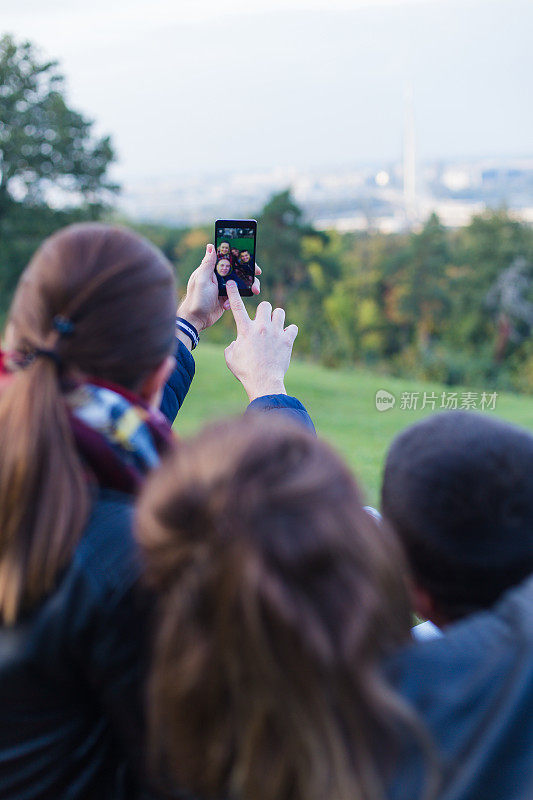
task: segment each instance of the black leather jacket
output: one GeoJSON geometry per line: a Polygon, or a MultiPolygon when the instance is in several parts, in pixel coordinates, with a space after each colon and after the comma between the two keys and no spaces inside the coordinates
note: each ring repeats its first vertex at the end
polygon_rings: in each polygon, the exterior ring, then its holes
{"type": "MultiPolygon", "coordinates": [[[[144,779],[142,696],[146,668],[149,602],[139,589],[140,565],[132,530],[133,497],[103,488],[95,499],[91,518],[71,562],[54,591],[33,613],[9,629],[0,625],[0,800],[102,800],[154,796],[144,779]]],[[[195,362],[185,346],[178,342],[175,368],[165,388],[161,409],[172,423],[194,377],[195,362]]]]}
{"type": "MultiPolygon", "coordinates": [[[[140,561],[132,530],[133,497],[103,488],[95,499],[91,518],[71,562],[52,593],[31,615],[9,628],[0,626],[0,800],[115,800],[170,796],[159,787],[149,786],[145,778],[143,699],[151,618],[150,600],[140,589],[140,561]]],[[[187,392],[194,373],[194,360],[183,344],[178,343],[176,367],[165,388],[161,409],[172,422],[187,392]]],[[[312,423],[303,406],[294,397],[268,396],[252,402],[248,409],[288,415],[312,429],[312,423]]]]}
{"type": "Polygon", "coordinates": [[[135,798],[142,782],[143,748],[140,738],[142,700],[140,694],[145,663],[148,608],[138,588],[139,560],[132,533],[132,499],[112,490],[103,490],[95,503],[89,525],[56,591],[32,614],[12,628],[0,628],[0,797],[5,800],[88,798],[135,798]]]}

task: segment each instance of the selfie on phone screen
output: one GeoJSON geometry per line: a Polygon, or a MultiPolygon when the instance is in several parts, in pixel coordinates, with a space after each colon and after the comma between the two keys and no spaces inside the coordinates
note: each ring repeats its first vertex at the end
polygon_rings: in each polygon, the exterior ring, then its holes
{"type": "Polygon", "coordinates": [[[235,281],[241,295],[252,296],[251,288],[254,281],[255,273],[256,227],[255,220],[231,221],[218,220],[216,224],[216,244],[217,258],[215,270],[219,286],[219,294],[226,295],[226,281],[231,280],[235,281]]]}

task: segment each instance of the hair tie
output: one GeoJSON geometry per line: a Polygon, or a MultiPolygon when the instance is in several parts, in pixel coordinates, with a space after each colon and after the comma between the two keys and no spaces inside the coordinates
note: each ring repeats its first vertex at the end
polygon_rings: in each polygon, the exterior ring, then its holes
{"type": "Polygon", "coordinates": [[[33,354],[34,358],[42,357],[51,360],[55,365],[59,372],[62,368],[62,362],[60,357],[57,352],[53,350],[43,349],[36,349],[33,354]]]}
{"type": "Polygon", "coordinates": [[[73,322],[69,319],[61,315],[56,315],[53,319],[53,327],[63,336],[69,336],[73,334],[75,326],[73,322]]]}

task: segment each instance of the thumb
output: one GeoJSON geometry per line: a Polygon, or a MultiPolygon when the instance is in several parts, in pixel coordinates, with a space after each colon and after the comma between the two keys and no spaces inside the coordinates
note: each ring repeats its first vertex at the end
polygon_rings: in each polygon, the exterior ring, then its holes
{"type": "Polygon", "coordinates": [[[235,341],[233,341],[225,348],[224,353],[225,359],[228,366],[232,356],[235,343],[235,341]]]}
{"type": "Polygon", "coordinates": [[[200,271],[207,274],[213,272],[216,264],[216,252],[215,248],[213,244],[208,244],[206,247],[206,252],[203,258],[199,268],[200,271]]]}

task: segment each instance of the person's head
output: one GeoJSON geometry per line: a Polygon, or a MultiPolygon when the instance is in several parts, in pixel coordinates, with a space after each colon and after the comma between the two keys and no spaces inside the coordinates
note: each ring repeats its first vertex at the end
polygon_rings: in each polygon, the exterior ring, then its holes
{"type": "Polygon", "coordinates": [[[396,541],[364,511],[355,481],[342,460],[326,445],[308,432],[286,422],[254,419],[214,425],[177,449],[145,486],[138,510],[137,527],[149,583],[159,596],[160,612],[148,701],[153,753],[181,786],[202,797],[237,797],[247,800],[379,798],[382,773],[375,757],[379,747],[386,762],[388,735],[395,724],[407,724],[407,713],[377,668],[383,656],[409,636],[410,616],[401,549],[396,541]]]}
{"type": "Polygon", "coordinates": [[[128,230],[89,222],[66,228],[45,240],[20,279],[8,317],[8,347],[13,352],[8,360],[14,373],[0,394],[0,619],[12,623],[22,609],[33,604],[50,589],[79,539],[88,511],[88,493],[84,469],[75,448],[62,392],[64,387],[89,376],[120,385],[139,394],[147,401],[156,397],[171,364],[176,303],[173,273],[163,254],[144,239],[128,230]]]}
{"type": "Polygon", "coordinates": [[[533,571],[533,435],[509,424],[474,412],[456,411],[434,415],[412,426],[399,435],[393,443],[387,456],[382,489],[382,509],[385,517],[401,539],[406,549],[414,578],[414,599],[419,613],[440,624],[455,620],[475,611],[492,606],[504,592],[524,579],[533,571]]]}
{"type": "Polygon", "coordinates": [[[232,256],[236,259],[238,259],[240,255],[240,253],[239,249],[235,248],[232,248],[231,251],[232,256]]]}
{"type": "Polygon", "coordinates": [[[247,250],[242,250],[240,254],[240,259],[242,263],[247,264],[250,262],[251,258],[250,252],[247,250]]]}
{"type": "Polygon", "coordinates": [[[229,255],[230,251],[230,244],[227,242],[221,242],[218,248],[218,253],[225,256],[229,255]]]}
{"type": "Polygon", "coordinates": [[[228,258],[220,258],[216,265],[216,269],[219,275],[223,277],[227,276],[231,271],[231,264],[228,258]]]}

